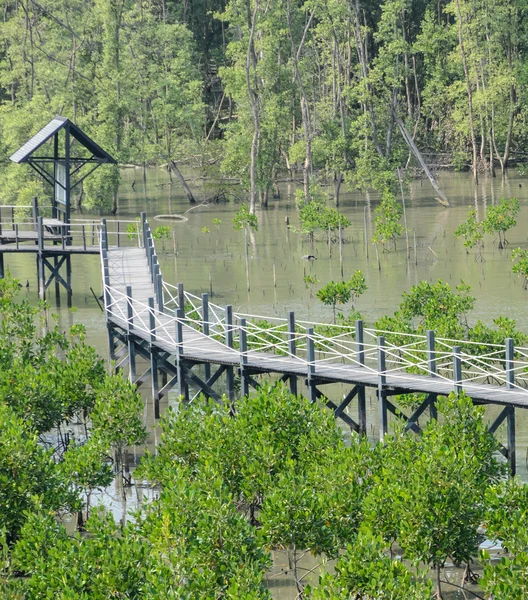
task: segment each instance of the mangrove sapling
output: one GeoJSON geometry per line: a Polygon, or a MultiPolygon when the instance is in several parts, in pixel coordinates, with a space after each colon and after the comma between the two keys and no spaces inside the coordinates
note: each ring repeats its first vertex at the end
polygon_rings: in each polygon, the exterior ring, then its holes
{"type": "Polygon", "coordinates": [[[313,293],[313,289],[319,282],[315,275],[305,275],[303,279],[306,289],[309,289],[310,294],[310,298],[313,298],[314,294],[313,293]]]}
{"type": "Polygon", "coordinates": [[[366,281],[361,271],[357,270],[351,277],[349,281],[336,282],[332,281],[322,288],[317,293],[317,297],[323,304],[332,306],[333,314],[333,323],[336,324],[336,308],[337,304],[343,305],[352,300],[352,307],[355,300],[367,290],[366,281]]]}
{"type": "Polygon", "coordinates": [[[237,212],[233,220],[233,227],[235,231],[244,230],[245,242],[245,255],[246,273],[247,291],[250,291],[249,253],[249,230],[256,231],[258,230],[258,223],[257,216],[251,212],[247,204],[242,204],[240,208],[237,212]]]}
{"type": "Polygon", "coordinates": [[[391,241],[396,251],[396,238],[402,234],[404,230],[403,226],[400,222],[403,212],[402,206],[396,202],[393,192],[387,191],[382,194],[382,201],[378,207],[374,211],[376,216],[374,220],[375,228],[374,235],[371,241],[376,244],[381,243],[384,251],[389,251],[387,244],[391,241]]]}
{"type": "Polygon", "coordinates": [[[516,248],[512,253],[512,259],[515,263],[512,268],[512,271],[522,277],[523,287],[526,290],[528,287],[528,250],[526,249],[516,248]]]}
{"type": "Polygon", "coordinates": [[[516,219],[520,209],[519,201],[515,198],[508,199],[502,198],[497,205],[487,206],[486,217],[482,222],[483,231],[490,234],[497,234],[498,238],[498,248],[503,249],[508,243],[505,233],[516,225],[516,219]]]}
{"type": "Polygon", "coordinates": [[[156,227],[153,231],[152,234],[153,239],[161,241],[162,245],[162,251],[165,252],[165,239],[171,239],[172,233],[171,227],[166,225],[156,227]]]}
{"type": "Polygon", "coordinates": [[[454,234],[456,238],[462,237],[464,240],[464,245],[468,255],[470,249],[476,248],[475,260],[478,260],[482,262],[485,260],[482,254],[483,243],[482,243],[484,230],[483,223],[477,221],[477,212],[473,209],[469,211],[468,219],[464,222],[455,230],[454,234]]]}

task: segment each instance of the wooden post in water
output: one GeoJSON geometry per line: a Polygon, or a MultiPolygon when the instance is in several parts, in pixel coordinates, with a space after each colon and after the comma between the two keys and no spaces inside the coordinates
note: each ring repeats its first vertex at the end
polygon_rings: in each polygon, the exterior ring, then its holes
{"type": "Polygon", "coordinates": [[[239,335],[240,353],[240,365],[241,387],[242,398],[249,395],[249,383],[247,371],[247,324],[245,318],[241,318],[240,321],[239,335]]]}
{"type": "Polygon", "coordinates": [[[380,417],[380,440],[382,440],[388,431],[388,411],[386,401],[385,390],[384,390],[386,383],[386,361],[385,340],[384,336],[379,336],[377,339],[378,361],[378,394],[380,417]]]}
{"type": "MultiPolygon", "coordinates": [[[[292,357],[296,356],[296,335],[295,314],[293,310],[288,313],[288,352],[292,357]]],[[[290,375],[289,378],[290,394],[297,395],[298,391],[297,384],[297,377],[293,375],[290,375]]]]}
{"type": "Polygon", "coordinates": [[[343,244],[342,229],[342,225],[340,221],[339,226],[339,249],[340,267],[340,271],[342,279],[344,277],[343,258],[343,244]]]}
{"type": "MultiPolygon", "coordinates": [[[[366,435],[367,429],[366,401],[366,393],[365,386],[360,386],[358,393],[358,417],[359,433],[362,435],[366,435]]],[[[365,367],[364,333],[363,330],[363,321],[359,319],[356,322],[356,348],[358,367],[365,367]]]]}

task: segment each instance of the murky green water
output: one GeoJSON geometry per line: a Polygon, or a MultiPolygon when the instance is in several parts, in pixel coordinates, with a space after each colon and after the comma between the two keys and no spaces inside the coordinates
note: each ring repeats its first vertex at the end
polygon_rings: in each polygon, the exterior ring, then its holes
{"type": "MultiPolygon", "coordinates": [[[[405,239],[398,240],[397,250],[380,254],[381,271],[372,244],[365,244],[365,219],[369,238],[372,232],[372,212],[378,202],[354,191],[342,195],[340,209],[353,223],[344,233],[343,266],[345,279],[360,268],[366,277],[368,290],[356,304],[368,324],[397,308],[402,293],[421,280],[435,281],[442,279],[454,286],[462,280],[471,285],[477,301],[471,318],[491,324],[493,318],[504,315],[514,318],[522,330],[528,332],[528,294],[511,270],[511,248],[528,246],[528,183],[513,174],[506,179],[483,178],[478,186],[474,186],[469,175],[448,173],[440,177],[439,182],[453,206],[447,210],[434,200],[434,192],[427,183],[413,182],[406,199],[406,212],[410,244],[410,261],[407,257],[405,239]],[[499,251],[488,237],[484,250],[485,262],[475,262],[473,255],[467,256],[461,241],[454,239],[453,232],[466,217],[469,208],[477,208],[482,218],[488,205],[515,195],[522,204],[518,224],[508,235],[509,248],[499,251]]],[[[269,209],[258,212],[259,226],[250,249],[250,293],[246,284],[243,233],[234,231],[231,220],[239,207],[235,204],[209,204],[190,206],[176,185],[170,190],[165,171],[150,170],[145,190],[141,170],[126,170],[120,194],[120,219],[134,218],[144,209],[153,227],[162,224],[153,218],[161,214],[184,214],[185,222],[172,224],[175,236],[166,242],[160,260],[165,280],[171,283],[183,282],[188,291],[199,294],[212,288],[214,302],[221,305],[232,304],[235,310],[262,315],[285,316],[288,310],[295,310],[297,317],[316,321],[331,320],[331,310],[312,298],[303,281],[304,274],[314,275],[322,285],[341,276],[338,244],[330,252],[324,239],[312,247],[293,230],[298,223],[294,200],[285,185],[281,188],[281,200],[270,200],[269,209]],[[300,257],[313,253],[318,259],[309,263],[300,257]],[[284,221],[287,216],[292,226],[289,230],[284,221]]],[[[88,330],[88,340],[107,356],[107,340],[103,317],[90,290],[100,293],[100,264],[97,256],[73,257],[74,315],[65,308],[55,309],[65,326],[70,322],[84,322],[88,330]]],[[[27,292],[33,299],[36,295],[36,269],[33,256],[7,256],[6,265],[16,277],[31,283],[27,292]]],[[[527,479],[528,413],[517,411],[518,468],[522,477],[527,479]]],[[[286,600],[296,595],[288,575],[279,573],[282,564],[279,556],[273,585],[275,598],[286,600]]],[[[377,437],[376,399],[370,398],[370,436],[377,437]]],[[[211,189],[202,188],[197,195],[199,201],[211,196],[211,189]]],[[[120,505],[118,492],[112,506],[117,515],[120,505]]],[[[344,390],[336,385],[333,391],[338,399],[344,390]]],[[[152,426],[151,445],[156,443],[156,428],[152,426]]],[[[152,424],[148,403],[145,418],[152,424]]],[[[130,503],[137,493],[130,489],[130,503]]],[[[490,418],[497,412],[489,408],[490,418]]]]}

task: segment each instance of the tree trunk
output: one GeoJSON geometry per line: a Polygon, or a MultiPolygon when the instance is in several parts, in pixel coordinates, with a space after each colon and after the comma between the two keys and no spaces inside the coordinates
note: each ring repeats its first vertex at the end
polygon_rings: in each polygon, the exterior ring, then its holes
{"type": "Polygon", "coordinates": [[[189,203],[193,204],[197,203],[192,192],[180,171],[177,164],[174,160],[170,160],[169,163],[170,169],[173,171],[183,187],[188,199],[189,203]]]}
{"type": "Polygon", "coordinates": [[[450,207],[449,200],[439,187],[434,177],[428,167],[421,153],[417,147],[402,121],[394,111],[394,117],[405,141],[419,162],[423,170],[439,197],[434,198],[443,206],[450,207]]]}
{"type": "Polygon", "coordinates": [[[260,119],[257,93],[256,93],[251,84],[251,67],[256,68],[257,61],[254,46],[257,13],[259,9],[259,0],[256,0],[252,15],[250,11],[250,4],[248,0],[247,4],[247,8],[250,31],[245,67],[246,83],[249,101],[251,106],[253,122],[253,132],[251,148],[250,167],[250,213],[255,215],[256,205],[256,198],[257,194],[256,183],[257,178],[256,173],[260,139],[260,119]]]}
{"type": "Polygon", "coordinates": [[[473,106],[471,84],[466,59],[465,48],[464,50],[462,23],[462,18],[460,6],[460,0],[456,0],[457,11],[458,15],[458,26],[459,42],[467,90],[468,100],[469,119],[471,138],[473,156],[472,167],[473,176],[476,183],[478,183],[477,160],[477,149],[473,113],[473,106]]]}

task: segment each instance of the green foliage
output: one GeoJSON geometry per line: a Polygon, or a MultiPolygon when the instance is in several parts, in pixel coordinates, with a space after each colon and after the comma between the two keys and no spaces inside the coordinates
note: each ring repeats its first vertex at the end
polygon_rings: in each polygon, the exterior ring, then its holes
{"type": "Polygon", "coordinates": [[[382,201],[379,206],[375,209],[375,233],[372,239],[373,243],[381,243],[385,249],[388,242],[393,242],[395,249],[396,245],[396,238],[404,232],[403,225],[399,222],[403,214],[403,208],[396,200],[394,194],[387,192],[382,195],[382,201]]]}
{"type": "Polygon", "coordinates": [[[323,304],[332,306],[333,311],[334,323],[336,322],[336,304],[347,304],[350,300],[354,301],[367,290],[366,281],[361,271],[357,269],[348,282],[337,282],[331,281],[317,292],[317,297],[323,304]]]}
{"type": "Polygon", "coordinates": [[[9,543],[13,542],[18,536],[27,518],[27,514],[39,506],[55,511],[63,511],[76,510],[80,505],[77,495],[69,489],[67,480],[63,479],[52,457],[53,452],[44,450],[39,443],[37,432],[11,408],[2,402],[0,406],[0,504],[3,508],[0,512],[0,531],[4,532],[9,543]]]}
{"type": "Polygon", "coordinates": [[[258,228],[258,220],[256,215],[251,213],[248,204],[242,203],[233,220],[233,228],[237,231],[248,228],[250,228],[256,231],[258,228]]]}
{"type": "Polygon", "coordinates": [[[483,225],[477,221],[476,214],[476,210],[469,210],[468,219],[457,228],[454,233],[455,237],[462,237],[464,240],[464,245],[467,250],[474,248],[476,245],[479,250],[479,254],[481,257],[481,251],[483,235],[483,225]]]}
{"type": "Polygon", "coordinates": [[[515,198],[508,199],[502,198],[498,205],[487,206],[486,217],[482,222],[482,228],[487,233],[498,235],[498,247],[502,249],[508,242],[505,237],[506,232],[515,226],[517,221],[516,219],[520,209],[519,201],[515,198]]]}
{"type": "Polygon", "coordinates": [[[528,250],[519,248],[512,251],[512,259],[515,263],[512,268],[512,271],[522,276],[523,282],[523,288],[526,289],[528,288],[528,250]]]}
{"type": "Polygon", "coordinates": [[[507,600],[520,600],[526,596],[528,589],[528,554],[526,550],[528,546],[528,487],[516,478],[512,478],[498,484],[487,491],[485,499],[488,510],[485,521],[486,534],[489,539],[495,542],[500,542],[507,555],[501,557],[499,561],[492,560],[487,551],[482,551],[480,559],[484,566],[484,574],[480,581],[481,586],[485,592],[495,597],[507,600]]]}
{"type": "Polygon", "coordinates": [[[296,193],[296,203],[299,211],[300,233],[304,235],[309,235],[312,240],[316,231],[329,232],[334,232],[338,230],[341,224],[342,231],[350,226],[350,221],[336,209],[328,206],[326,197],[320,192],[318,187],[312,187],[310,192],[311,196],[311,201],[306,203],[300,189],[296,193]]]}
{"type": "Polygon", "coordinates": [[[505,469],[494,456],[498,446],[484,421],[482,408],[474,407],[471,400],[463,394],[458,398],[452,393],[448,399],[438,399],[439,421],[429,421],[419,439],[406,434],[397,435],[378,448],[380,468],[371,491],[365,502],[365,522],[390,545],[396,540],[406,557],[417,564],[424,563],[435,567],[439,577],[439,570],[448,558],[456,564],[468,564],[476,554],[483,537],[479,529],[485,514],[484,495],[490,485],[498,482],[505,469]]]}
{"type": "Polygon", "coordinates": [[[345,553],[338,559],[335,569],[335,574],[327,574],[323,575],[317,587],[308,591],[307,598],[311,600],[343,600],[347,598],[359,598],[370,599],[387,597],[393,600],[424,600],[432,596],[432,589],[431,582],[425,579],[425,575],[419,571],[415,576],[400,560],[392,560],[387,554],[386,545],[380,537],[372,535],[369,531],[365,530],[360,532],[353,544],[348,545],[345,553]]]}

